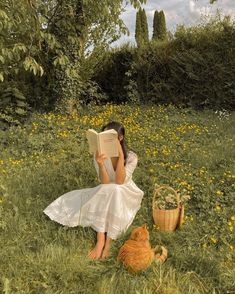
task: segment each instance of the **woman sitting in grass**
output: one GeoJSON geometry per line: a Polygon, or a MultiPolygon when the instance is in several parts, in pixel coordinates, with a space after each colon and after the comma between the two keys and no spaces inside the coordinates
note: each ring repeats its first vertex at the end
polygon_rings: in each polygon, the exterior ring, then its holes
{"type": "Polygon", "coordinates": [[[51,219],[61,224],[71,227],[77,226],[92,227],[97,233],[97,242],[94,248],[87,255],[93,259],[105,258],[109,256],[111,241],[117,239],[121,232],[125,232],[132,222],[136,214],[140,207],[144,192],[138,188],[132,179],[132,175],[137,165],[137,155],[132,151],[128,150],[125,141],[125,129],[119,122],[111,122],[102,127],[102,131],[113,129],[117,131],[118,135],[118,147],[119,153],[118,157],[107,157],[103,154],[98,154],[94,155],[94,165],[101,182],[102,183],[95,187],[71,191],[64,194],[51,203],[43,212],[51,219]]]}

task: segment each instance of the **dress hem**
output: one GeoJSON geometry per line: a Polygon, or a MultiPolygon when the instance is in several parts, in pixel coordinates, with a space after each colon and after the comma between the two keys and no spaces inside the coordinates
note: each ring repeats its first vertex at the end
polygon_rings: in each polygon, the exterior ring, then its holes
{"type": "Polygon", "coordinates": [[[56,218],[45,212],[45,210],[42,212],[49,217],[49,218],[57,223],[66,227],[81,227],[85,228],[86,226],[86,228],[91,227],[92,229],[98,233],[98,232],[103,233],[107,233],[107,238],[108,237],[109,237],[114,240],[116,240],[118,236],[114,237],[113,235],[108,234],[109,233],[103,230],[97,229],[97,227],[91,224],[89,225],[82,225],[78,224],[72,225],[70,223],[70,225],[63,223],[56,218]]]}

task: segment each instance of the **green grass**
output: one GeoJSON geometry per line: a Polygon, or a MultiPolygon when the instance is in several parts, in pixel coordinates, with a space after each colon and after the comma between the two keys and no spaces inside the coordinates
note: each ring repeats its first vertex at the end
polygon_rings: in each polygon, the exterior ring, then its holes
{"type": "Polygon", "coordinates": [[[191,109],[177,109],[172,106],[165,107],[149,106],[136,107],[128,105],[108,105],[102,108],[94,106],[72,116],[49,114],[42,115],[34,113],[26,125],[12,128],[0,134],[0,217],[1,247],[0,260],[1,292],[6,293],[157,293],[173,294],[178,293],[234,293],[235,285],[234,246],[234,206],[234,166],[235,150],[234,146],[235,120],[234,112],[228,116],[208,110],[197,112],[191,109]],[[66,228],[52,221],[41,211],[56,198],[70,190],[92,187],[99,183],[92,163],[92,159],[87,150],[87,145],[84,135],[87,128],[99,129],[110,120],[122,121],[125,127],[129,145],[139,156],[138,166],[133,176],[136,183],[145,193],[141,207],[131,227],[112,246],[110,258],[104,261],[92,261],[87,258],[87,253],[95,244],[95,232],[90,228],[66,228]],[[153,263],[147,270],[135,275],[128,273],[116,260],[118,250],[127,238],[133,228],[146,222],[149,226],[152,246],[160,244],[168,248],[169,256],[164,264],[153,263]],[[186,219],[181,229],[171,233],[160,232],[154,227],[151,208],[154,183],[165,184],[189,193],[192,197],[186,207],[186,219]]]}

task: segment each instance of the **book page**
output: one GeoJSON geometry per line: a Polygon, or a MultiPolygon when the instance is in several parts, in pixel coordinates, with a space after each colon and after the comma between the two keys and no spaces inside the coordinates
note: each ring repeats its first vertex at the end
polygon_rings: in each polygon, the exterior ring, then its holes
{"type": "Polygon", "coordinates": [[[107,155],[109,157],[118,157],[118,145],[117,141],[118,137],[118,133],[114,130],[112,129],[110,130],[109,130],[99,133],[99,140],[101,151],[101,153],[103,153],[107,155]]]}
{"type": "Polygon", "coordinates": [[[98,150],[98,133],[94,130],[93,129],[89,129],[86,133],[87,141],[88,139],[89,149],[89,153],[92,154],[96,153],[96,150],[98,150]]]}

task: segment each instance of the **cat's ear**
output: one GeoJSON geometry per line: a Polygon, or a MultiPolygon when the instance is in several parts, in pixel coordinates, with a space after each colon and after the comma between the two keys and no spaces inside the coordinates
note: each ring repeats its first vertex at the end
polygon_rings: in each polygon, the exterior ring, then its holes
{"type": "Polygon", "coordinates": [[[132,234],[131,235],[131,239],[134,240],[138,240],[140,235],[141,235],[141,233],[138,227],[137,229],[133,230],[132,234]]]}
{"type": "Polygon", "coordinates": [[[146,223],[142,225],[142,229],[143,228],[147,230],[148,228],[146,223]]]}

